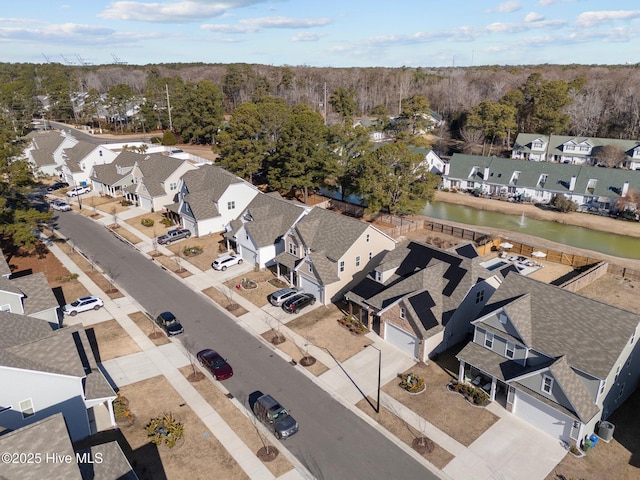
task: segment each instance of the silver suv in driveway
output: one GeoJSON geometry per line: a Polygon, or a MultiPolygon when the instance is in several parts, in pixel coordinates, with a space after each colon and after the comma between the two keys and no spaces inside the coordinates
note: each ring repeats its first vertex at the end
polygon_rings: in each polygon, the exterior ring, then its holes
{"type": "Polygon", "coordinates": [[[299,293],[299,289],[291,287],[287,287],[289,288],[284,288],[273,293],[269,297],[269,302],[274,306],[281,306],[286,300],[299,293]]]}

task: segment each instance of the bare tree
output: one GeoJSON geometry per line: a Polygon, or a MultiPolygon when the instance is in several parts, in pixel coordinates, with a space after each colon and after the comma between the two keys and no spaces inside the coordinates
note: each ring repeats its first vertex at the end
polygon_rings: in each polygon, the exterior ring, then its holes
{"type": "Polygon", "coordinates": [[[609,168],[613,168],[618,166],[626,160],[627,156],[625,151],[619,147],[615,145],[605,145],[597,150],[595,154],[595,160],[597,164],[603,165],[609,168]]]}
{"type": "Polygon", "coordinates": [[[286,337],[282,333],[280,329],[280,321],[274,318],[267,318],[266,321],[270,328],[273,333],[273,335],[270,341],[275,345],[280,344],[286,341],[286,337]]]}
{"type": "Polygon", "coordinates": [[[192,370],[192,374],[187,378],[191,381],[199,381],[205,377],[203,373],[198,369],[197,365],[198,361],[194,352],[195,346],[192,338],[185,336],[181,339],[181,344],[190,362],[192,370]]]}
{"type": "Polygon", "coordinates": [[[111,265],[107,265],[104,269],[108,281],[110,285],[110,289],[107,293],[113,293],[118,290],[115,285],[119,274],[118,270],[111,265]]]}
{"type": "Polygon", "coordinates": [[[111,208],[110,212],[112,216],[113,224],[114,228],[118,228],[118,213],[117,206],[116,208],[115,206],[111,208]]]}
{"type": "Polygon", "coordinates": [[[153,251],[153,255],[156,256],[158,255],[158,243],[156,230],[154,227],[153,232],[152,243],[153,251]]]}

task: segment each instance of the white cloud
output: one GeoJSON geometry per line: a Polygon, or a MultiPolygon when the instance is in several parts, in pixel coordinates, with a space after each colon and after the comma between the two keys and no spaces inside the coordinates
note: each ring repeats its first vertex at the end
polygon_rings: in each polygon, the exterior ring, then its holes
{"type": "Polygon", "coordinates": [[[499,5],[496,10],[499,12],[506,13],[513,12],[518,10],[522,7],[521,6],[520,2],[517,0],[508,0],[508,1],[499,5]]]}
{"type": "Polygon", "coordinates": [[[223,24],[206,24],[201,26],[202,29],[213,32],[222,33],[254,33],[266,29],[303,29],[323,26],[329,24],[332,20],[328,18],[310,19],[300,19],[284,17],[261,17],[263,18],[245,19],[240,19],[237,25],[223,24]]]}
{"type": "Polygon", "coordinates": [[[155,23],[182,23],[195,22],[207,18],[219,17],[231,10],[265,2],[268,0],[228,0],[224,2],[219,1],[193,0],[185,0],[176,2],[167,2],[145,3],[134,1],[116,1],[97,16],[106,19],[114,20],[137,21],[155,23]]]}
{"type": "Polygon", "coordinates": [[[525,16],[525,22],[529,23],[532,22],[538,22],[544,20],[544,16],[541,15],[535,12],[531,12],[525,16]]]}
{"type": "Polygon", "coordinates": [[[548,6],[557,3],[574,3],[581,0],[540,0],[538,5],[544,6],[548,6]]]}
{"type": "Polygon", "coordinates": [[[322,33],[308,32],[301,32],[292,37],[292,42],[312,42],[317,41],[327,35],[322,33]]]}
{"type": "Polygon", "coordinates": [[[616,11],[599,11],[585,12],[579,15],[576,21],[576,26],[585,27],[591,27],[599,24],[611,22],[618,20],[626,20],[640,17],[640,10],[620,10],[616,11]]]}

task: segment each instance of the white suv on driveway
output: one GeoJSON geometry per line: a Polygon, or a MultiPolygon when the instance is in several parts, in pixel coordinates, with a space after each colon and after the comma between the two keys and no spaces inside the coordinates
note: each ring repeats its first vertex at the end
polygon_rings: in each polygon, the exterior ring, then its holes
{"type": "Polygon", "coordinates": [[[79,313],[90,310],[98,310],[105,305],[99,297],[93,296],[84,296],[86,297],[81,297],[74,301],[68,304],[63,307],[63,312],[68,315],[73,316],[77,315],[79,313]]]}
{"type": "Polygon", "coordinates": [[[225,255],[218,258],[212,263],[212,267],[214,270],[225,271],[229,266],[242,264],[243,260],[240,256],[234,255],[225,255]]]}

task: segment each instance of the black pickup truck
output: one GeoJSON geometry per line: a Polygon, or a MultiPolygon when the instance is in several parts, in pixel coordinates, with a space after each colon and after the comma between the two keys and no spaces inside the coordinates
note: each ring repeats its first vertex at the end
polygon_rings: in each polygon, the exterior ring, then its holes
{"type": "Polygon", "coordinates": [[[165,234],[157,237],[158,244],[163,245],[168,245],[173,242],[187,238],[191,237],[191,232],[187,229],[172,229],[165,234]]]}

